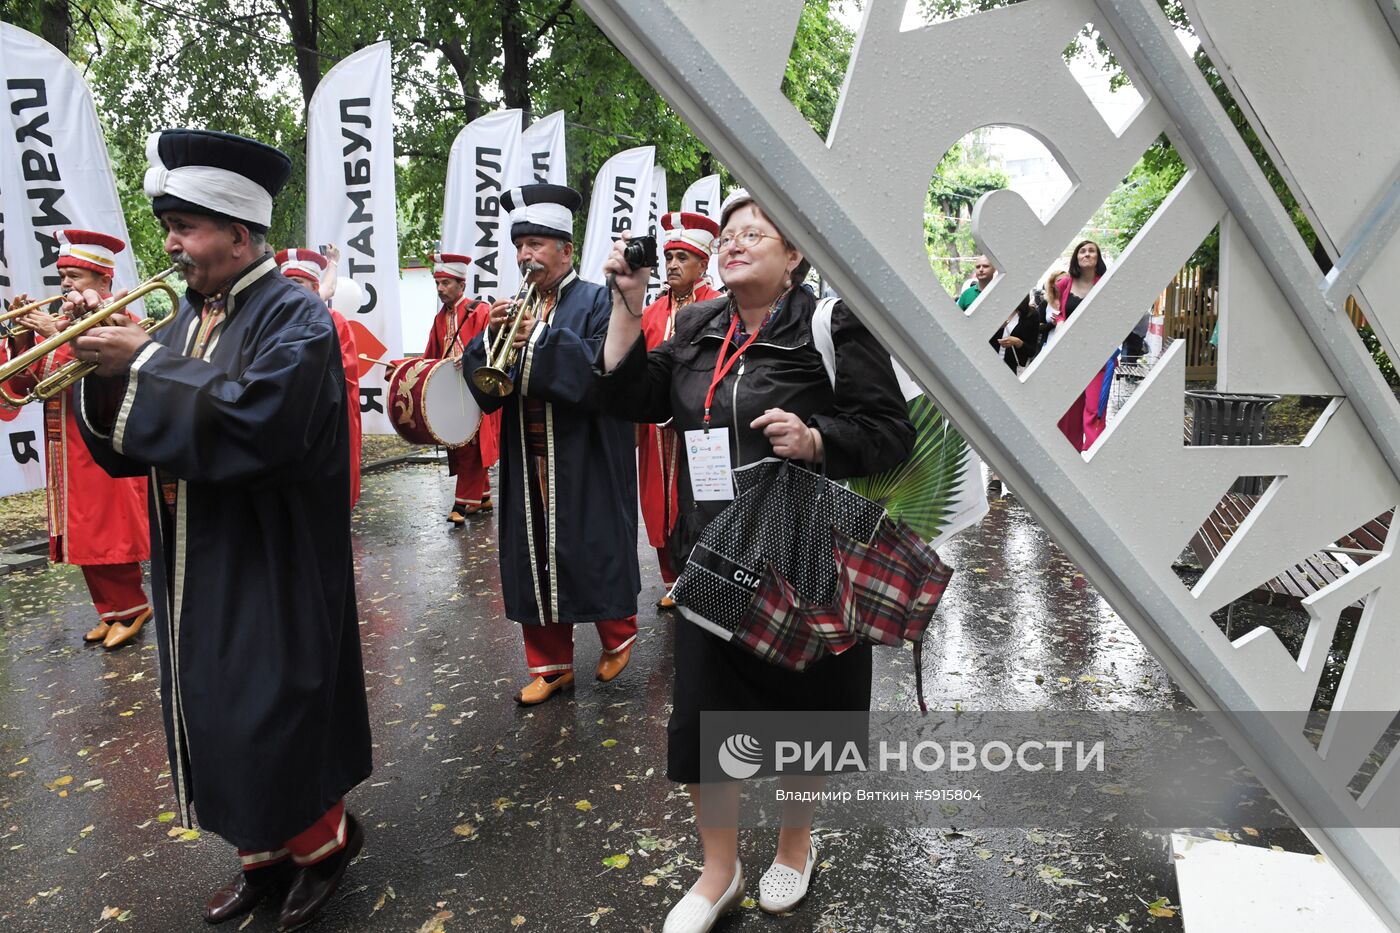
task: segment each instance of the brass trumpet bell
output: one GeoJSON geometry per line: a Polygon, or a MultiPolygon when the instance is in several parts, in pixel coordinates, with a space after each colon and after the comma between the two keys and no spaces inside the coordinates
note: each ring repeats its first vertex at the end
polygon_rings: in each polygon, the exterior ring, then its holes
{"type": "MultiPolygon", "coordinates": [[[[137,322],[148,334],[153,334],[174,320],[173,308],[178,307],[180,296],[164,279],[178,271],[180,266],[171,266],[140,285],[121,298],[107,302],[50,338],[0,365],[0,384],[7,382],[62,345],[71,342],[94,327],[104,324],[118,311],[156,291],[166,291],[172,302],[172,313],[159,321],[147,318],[137,322]]],[[[55,397],[97,369],[98,363],[75,359],[63,365],[37,384],[26,395],[16,396],[0,389],[0,396],[7,405],[14,407],[55,397]]]]}
{"type": "Polygon", "coordinates": [[[514,391],[515,385],[512,373],[518,361],[518,352],[514,344],[521,322],[527,310],[531,317],[535,317],[542,298],[534,283],[530,281],[530,275],[544,268],[536,263],[528,263],[522,270],[522,281],[514,300],[509,327],[504,324],[498,326],[495,337],[489,344],[486,364],[476,369],[471,376],[475,387],[484,394],[500,397],[508,396],[514,391]]]}

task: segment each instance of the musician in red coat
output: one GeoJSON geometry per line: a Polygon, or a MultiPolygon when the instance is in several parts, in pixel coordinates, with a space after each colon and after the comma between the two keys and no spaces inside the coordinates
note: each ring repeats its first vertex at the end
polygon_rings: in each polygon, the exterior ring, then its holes
{"type": "Polygon", "coordinates": [[[360,470],[362,439],[361,415],[359,403],[359,360],[355,337],[344,315],[330,306],[335,289],[339,251],[333,244],[327,247],[329,257],[305,248],[283,250],[276,254],[275,260],[282,274],[311,291],[315,292],[326,302],[339,340],[347,388],[350,442],[350,503],[352,510],[359,498],[361,481],[360,470]]]}
{"type": "MultiPolygon", "coordinates": [[[[487,327],[490,306],[464,294],[470,256],[437,252],[432,258],[434,278],[440,304],[422,357],[460,359],[468,342],[487,327]]],[[[464,446],[447,450],[449,474],[457,477],[454,502],[447,520],[459,527],[465,523],[465,516],[492,510],[488,471],[497,461],[499,441],[499,413],[484,415],[475,437],[464,446]]]]}
{"type": "MultiPolygon", "coordinates": [[[[73,388],[44,403],[50,561],[80,565],[98,615],[98,622],[83,639],[112,649],[132,639],[151,616],[151,606],[142,587],[141,561],[148,559],[150,551],[146,502],[147,478],[114,479],[94,461],[79,431],[73,401],[73,388]]],[[[92,289],[105,297],[111,294],[116,255],[126,247],[122,240],[102,233],[72,229],[58,232],[59,254],[56,262],[64,293],[92,289]]],[[[17,397],[74,357],[70,344],[63,344],[8,382],[5,389],[17,397]]],[[[10,339],[11,356],[32,348],[36,334],[45,340],[57,333],[61,322],[42,308],[17,319],[25,330],[10,339]]],[[[27,296],[15,296],[14,306],[27,304],[27,296]]]]}
{"type": "MultiPolygon", "coordinates": [[[[715,221],[696,212],[671,212],[661,218],[665,235],[663,244],[667,290],[643,311],[642,328],[648,351],[669,339],[674,332],[676,315],[688,304],[721,296],[703,279],[708,265],[710,244],[720,230],[715,221]]],[[[677,507],[678,441],[675,432],[665,425],[638,424],[638,477],[641,508],[650,543],[656,549],[663,582],[669,586],[675,581],[686,557],[671,553],[668,542],[676,524],[677,507]]],[[[667,593],[656,605],[670,609],[675,604],[667,593]]]]}

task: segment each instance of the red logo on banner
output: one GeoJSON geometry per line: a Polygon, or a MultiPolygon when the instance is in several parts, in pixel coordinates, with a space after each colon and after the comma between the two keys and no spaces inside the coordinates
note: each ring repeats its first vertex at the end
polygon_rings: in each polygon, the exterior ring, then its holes
{"type": "Polygon", "coordinates": [[[368,357],[372,359],[382,359],[387,349],[371,331],[358,321],[351,320],[347,322],[355,337],[357,352],[361,357],[358,361],[358,377],[363,378],[376,364],[367,361],[362,357],[368,357]]]}

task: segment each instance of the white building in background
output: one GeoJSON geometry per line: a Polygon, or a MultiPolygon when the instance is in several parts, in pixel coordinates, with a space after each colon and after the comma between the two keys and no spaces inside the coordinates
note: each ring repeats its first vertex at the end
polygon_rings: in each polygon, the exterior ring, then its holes
{"type": "Polygon", "coordinates": [[[401,321],[403,333],[402,346],[406,357],[421,355],[426,346],[426,342],[439,306],[435,284],[430,267],[416,265],[401,268],[400,279],[401,321]]]}

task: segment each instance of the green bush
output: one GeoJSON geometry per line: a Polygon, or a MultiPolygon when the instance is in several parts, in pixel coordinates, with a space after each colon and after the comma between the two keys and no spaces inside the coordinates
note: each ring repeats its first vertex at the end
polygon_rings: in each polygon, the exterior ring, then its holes
{"type": "Polygon", "coordinates": [[[1362,325],[1358,330],[1359,335],[1370,352],[1378,368],[1389,385],[1393,387],[1400,387],[1400,375],[1383,348],[1379,339],[1368,325],[1362,325]]]}

